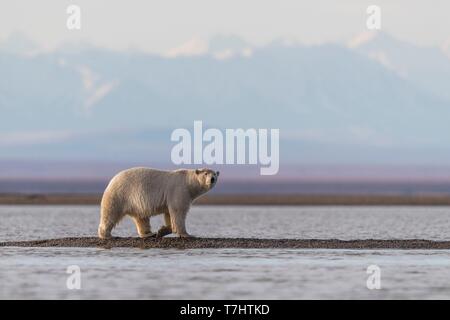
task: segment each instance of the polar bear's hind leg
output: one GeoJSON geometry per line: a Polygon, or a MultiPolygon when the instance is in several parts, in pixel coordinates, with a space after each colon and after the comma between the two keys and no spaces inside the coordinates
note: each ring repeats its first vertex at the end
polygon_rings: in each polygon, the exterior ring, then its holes
{"type": "Polygon", "coordinates": [[[111,238],[111,232],[112,230],[121,219],[121,215],[114,215],[109,213],[104,210],[102,210],[100,219],[100,223],[98,229],[98,234],[99,238],[103,239],[107,239],[111,238]]]}
{"type": "Polygon", "coordinates": [[[169,213],[164,213],[164,215],[165,225],[161,226],[162,227],[158,230],[157,237],[163,237],[172,233],[171,221],[169,213]]]}
{"type": "Polygon", "coordinates": [[[145,238],[155,236],[156,234],[152,232],[151,233],[150,218],[148,217],[133,217],[137,230],[138,233],[141,238],[145,238]]]}

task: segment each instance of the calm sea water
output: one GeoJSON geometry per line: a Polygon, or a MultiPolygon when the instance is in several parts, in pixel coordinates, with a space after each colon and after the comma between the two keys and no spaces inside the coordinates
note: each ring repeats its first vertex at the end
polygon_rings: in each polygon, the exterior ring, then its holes
{"type": "MultiPolygon", "coordinates": [[[[97,248],[0,248],[0,299],[46,299],[50,298],[63,299],[185,299],[370,299],[425,298],[450,299],[450,250],[356,250],[210,249],[179,250],[175,249],[151,249],[147,250],[126,248],[103,249],[97,248]],[[79,266],[81,271],[81,290],[69,290],[65,284],[68,278],[67,267],[73,265],[79,266]],[[377,265],[381,271],[381,290],[369,290],[366,285],[369,265],[377,265]]],[[[193,208],[188,217],[188,230],[196,236],[281,238],[396,239],[419,238],[437,240],[450,240],[450,207],[251,207],[209,206],[193,208]]],[[[0,241],[40,239],[73,236],[95,236],[98,221],[98,208],[93,206],[0,206],[0,241]]],[[[137,235],[134,226],[128,218],[115,231],[115,235],[123,236],[137,235]]],[[[163,221],[159,216],[152,220],[152,228],[158,228],[163,221]]]]}

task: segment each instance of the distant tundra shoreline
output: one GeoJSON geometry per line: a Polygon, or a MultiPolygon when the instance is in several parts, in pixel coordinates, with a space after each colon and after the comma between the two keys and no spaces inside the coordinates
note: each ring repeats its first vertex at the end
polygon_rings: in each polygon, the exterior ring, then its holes
{"type": "MultiPolygon", "coordinates": [[[[436,195],[432,194],[420,195],[359,195],[344,194],[335,195],[331,194],[327,195],[283,194],[211,194],[200,198],[194,202],[195,205],[266,205],[270,206],[289,205],[295,206],[336,205],[410,205],[427,206],[431,205],[444,206],[450,206],[450,195],[436,195]]],[[[100,205],[102,194],[0,194],[0,205],[100,205]]]]}

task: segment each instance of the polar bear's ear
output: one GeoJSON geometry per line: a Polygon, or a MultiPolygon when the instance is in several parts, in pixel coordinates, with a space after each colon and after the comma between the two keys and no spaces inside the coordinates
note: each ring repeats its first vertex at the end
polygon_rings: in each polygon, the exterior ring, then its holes
{"type": "Polygon", "coordinates": [[[196,169],[195,172],[197,175],[201,173],[201,170],[200,169],[196,169]]]}

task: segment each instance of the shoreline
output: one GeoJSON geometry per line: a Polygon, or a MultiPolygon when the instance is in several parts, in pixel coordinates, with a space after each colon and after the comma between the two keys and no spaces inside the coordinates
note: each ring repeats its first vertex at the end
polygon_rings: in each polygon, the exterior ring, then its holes
{"type": "Polygon", "coordinates": [[[0,247],[33,247],[98,248],[133,248],[150,249],[154,248],[177,249],[224,249],[228,248],[239,249],[361,249],[416,249],[439,250],[450,250],[450,241],[436,241],[419,239],[391,240],[379,240],[375,239],[353,240],[323,239],[267,239],[245,238],[179,238],[175,237],[161,238],[149,238],[145,239],[128,237],[103,240],[96,237],[74,237],[70,238],[48,239],[39,240],[0,242],[0,247]]]}
{"type": "MultiPolygon", "coordinates": [[[[450,206],[450,195],[421,194],[415,195],[381,195],[349,194],[341,195],[325,194],[321,195],[315,194],[311,195],[301,194],[214,194],[203,196],[195,201],[195,205],[272,205],[277,206],[281,205],[294,206],[332,206],[343,205],[350,206],[354,205],[371,206],[450,206]]],[[[100,205],[101,198],[101,194],[0,194],[0,205],[100,205]]]]}

